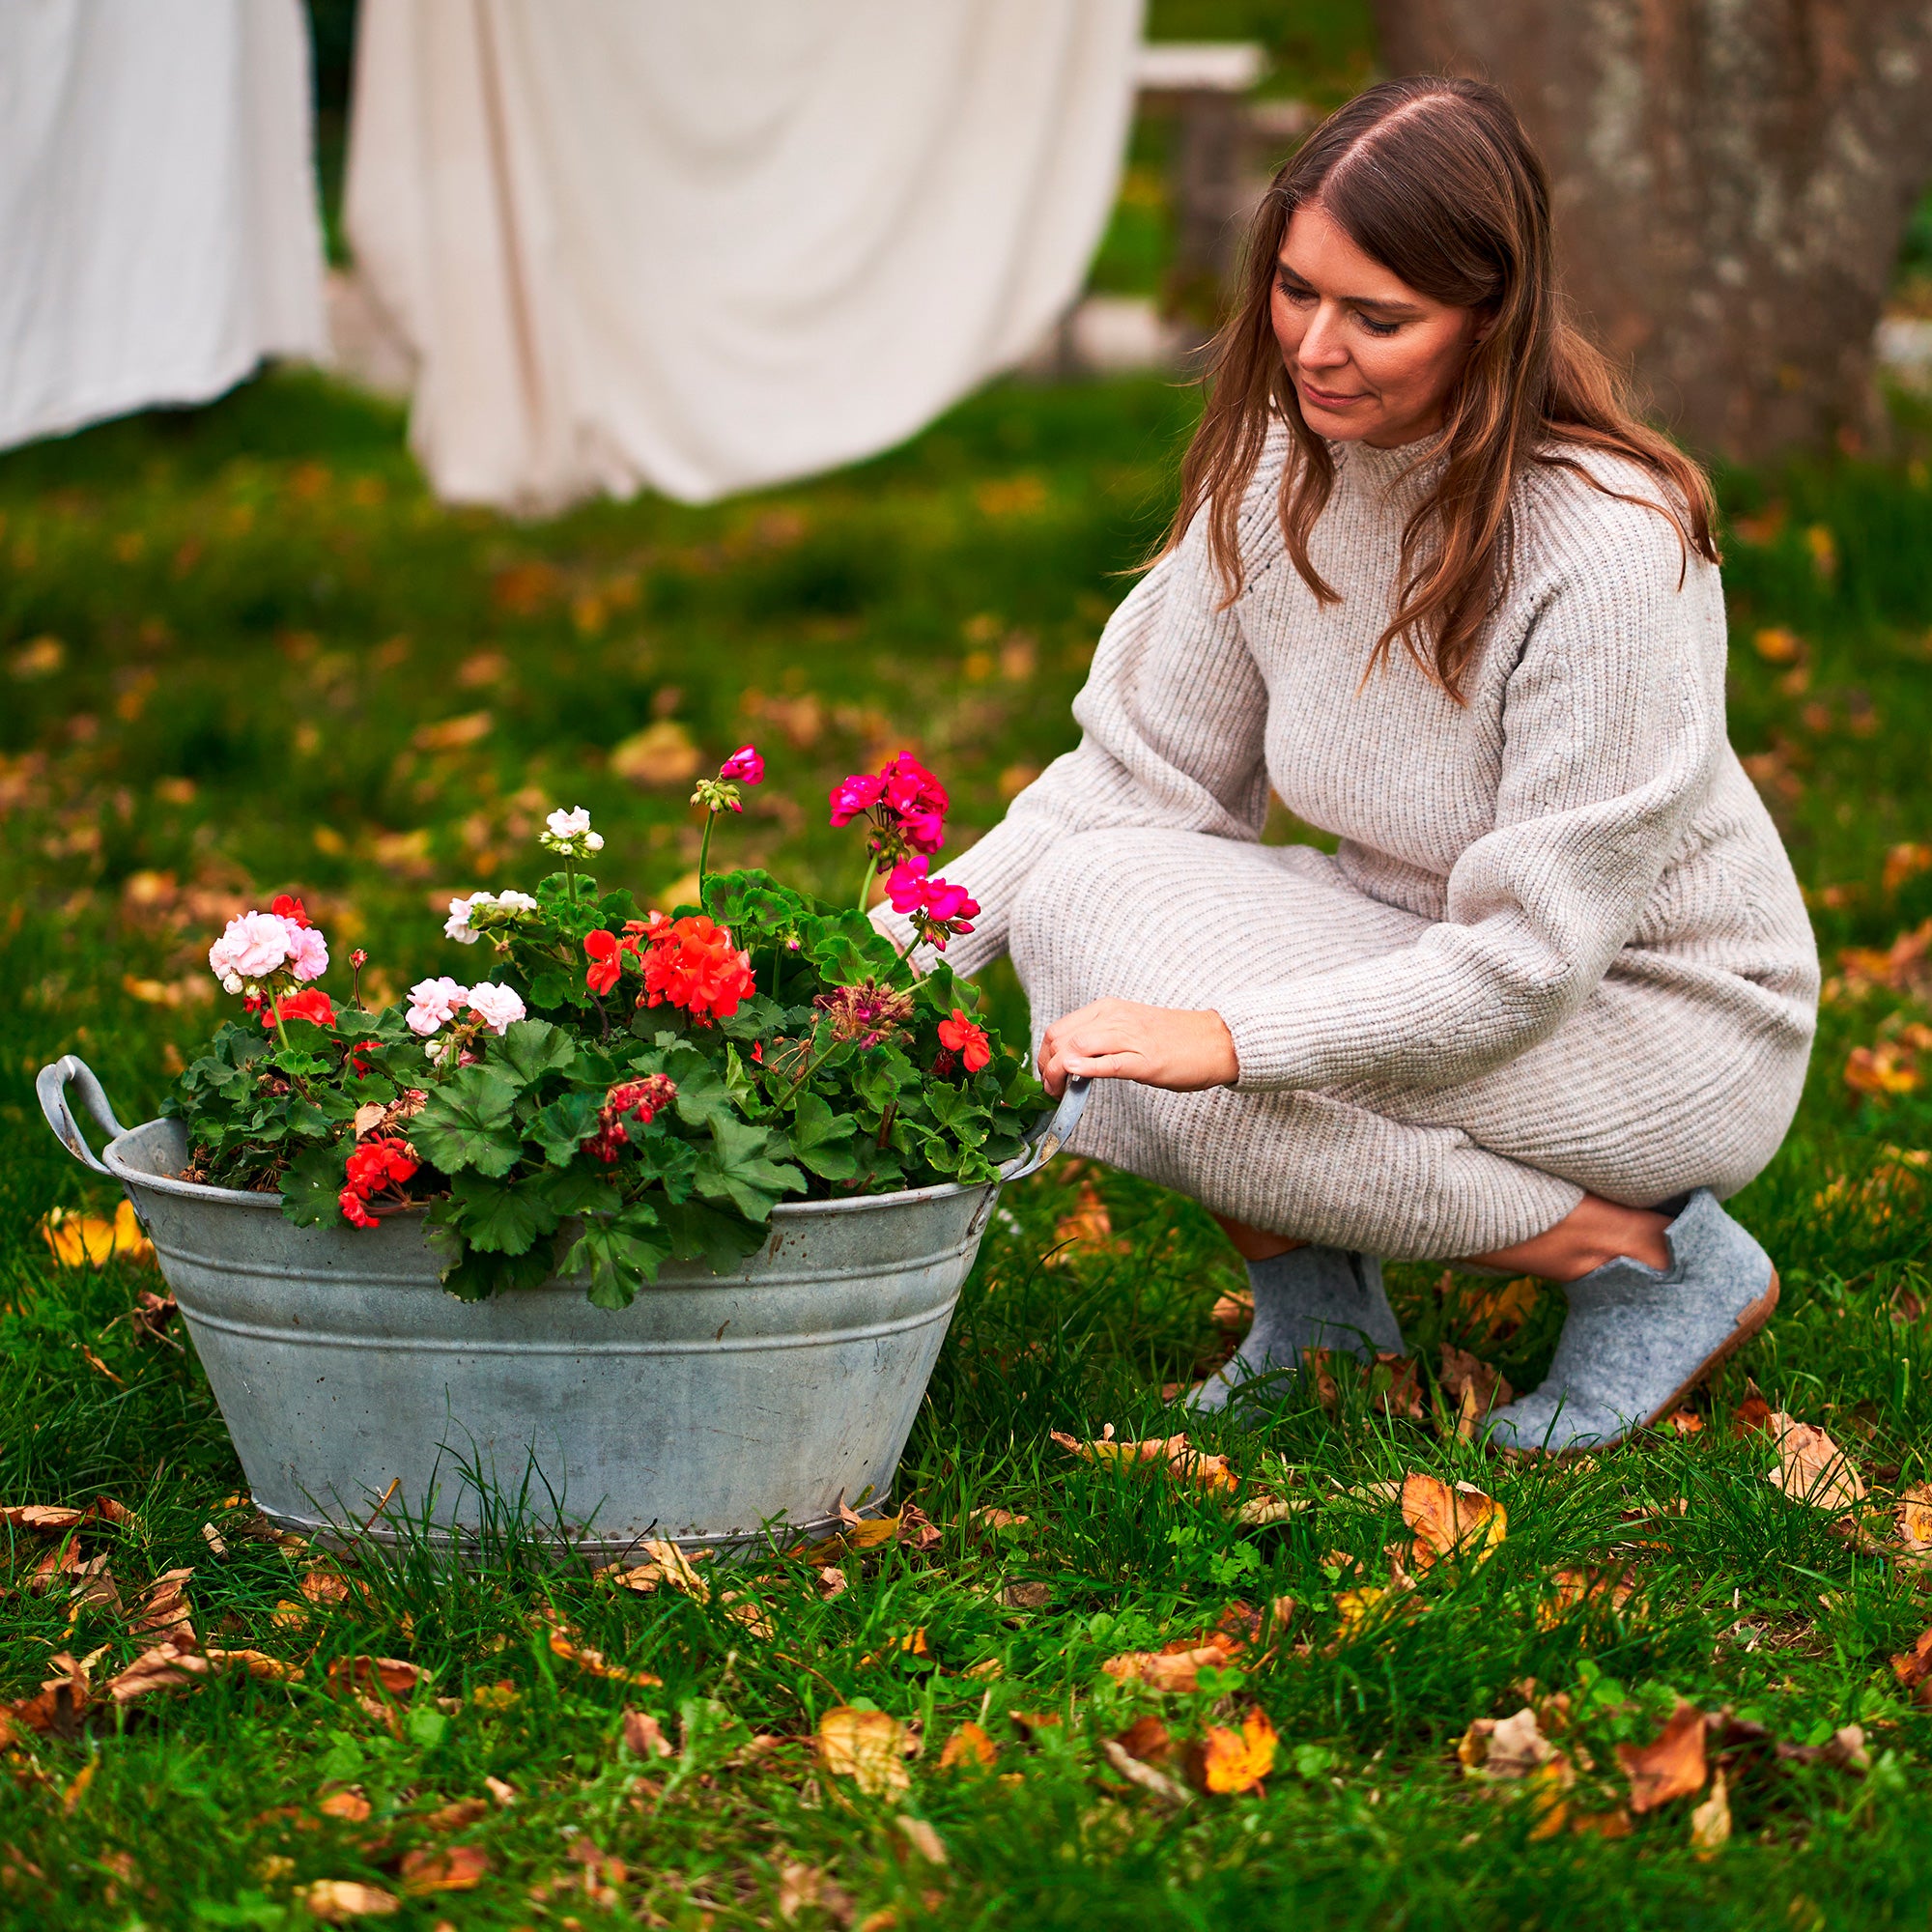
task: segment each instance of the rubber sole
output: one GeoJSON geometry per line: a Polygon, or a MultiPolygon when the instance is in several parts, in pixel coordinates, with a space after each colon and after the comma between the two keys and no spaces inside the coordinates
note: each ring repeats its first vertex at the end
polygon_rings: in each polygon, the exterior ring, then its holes
{"type": "Polygon", "coordinates": [[[1600,1453],[1617,1446],[1640,1429],[1652,1429],[1677,1410],[1691,1392],[1766,1326],[1778,1302],[1780,1293],[1779,1278],[1774,1266],[1767,1289],[1738,1313],[1734,1329],[1649,1415],[1617,1436],[1556,1452],[1536,1448],[1510,1448],[1486,1440],[1486,1445],[1504,1455],[1544,1456],[1556,1461],[1600,1453]]]}

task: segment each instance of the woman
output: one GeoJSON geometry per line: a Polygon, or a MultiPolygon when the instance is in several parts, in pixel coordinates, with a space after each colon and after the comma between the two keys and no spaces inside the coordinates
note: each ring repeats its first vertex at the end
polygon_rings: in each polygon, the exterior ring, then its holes
{"type": "Polygon", "coordinates": [[[1724,733],[1725,628],[1707,480],[1633,415],[1606,362],[1559,318],[1545,172],[1504,98],[1485,85],[1429,77],[1376,86],[1332,116],[1279,173],[1256,220],[1244,294],[1221,337],[1168,549],[1109,622],[1075,712],[1084,740],[1016,799],[1005,822],[947,870],[983,908],[953,962],[968,972],[1008,947],[1032,1002],[1045,1084],[1093,1077],[1083,1149],[1208,1204],[1249,1264],[1257,1317],[1239,1352],[1193,1400],[1203,1408],[1281,1392],[1310,1346],[1401,1349],[1376,1257],[1435,1259],[1565,1283],[1569,1314],[1548,1380],[1490,1419],[1496,1444],[1556,1451],[1608,1443],[1658,1419],[1769,1318],[1778,1288],[1768,1256],[1719,1206],[1771,1159],[1797,1106],[1814,1026],[1819,969],[1791,866],[1724,733]],[[1340,837],[1337,853],[1258,844],[1270,786],[1300,819],[1340,837]]]}

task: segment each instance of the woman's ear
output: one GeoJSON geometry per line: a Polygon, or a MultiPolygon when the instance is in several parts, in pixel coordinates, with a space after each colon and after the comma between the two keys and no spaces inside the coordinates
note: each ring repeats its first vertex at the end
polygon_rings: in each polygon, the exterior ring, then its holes
{"type": "Polygon", "coordinates": [[[1473,310],[1477,325],[1470,338],[1471,347],[1478,346],[1485,342],[1497,327],[1499,316],[1495,311],[1473,310]]]}

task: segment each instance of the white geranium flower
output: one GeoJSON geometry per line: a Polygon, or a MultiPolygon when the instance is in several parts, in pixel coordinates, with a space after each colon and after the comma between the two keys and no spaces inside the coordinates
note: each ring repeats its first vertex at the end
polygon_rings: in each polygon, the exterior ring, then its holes
{"type": "Polygon", "coordinates": [[[450,901],[444,930],[445,937],[465,945],[475,944],[480,936],[471,928],[469,922],[472,909],[479,901],[488,902],[488,895],[480,894],[469,898],[453,897],[450,901]]]}
{"type": "Polygon", "coordinates": [[[550,834],[557,839],[571,839],[590,830],[590,815],[587,810],[581,807],[567,812],[559,809],[549,813],[546,822],[550,834]]]}
{"type": "Polygon", "coordinates": [[[593,831],[587,831],[583,836],[583,845],[586,851],[593,853],[602,850],[605,842],[602,835],[593,831]]]}
{"type": "Polygon", "coordinates": [[[514,891],[507,891],[496,896],[493,902],[499,909],[517,912],[532,912],[538,909],[538,900],[532,895],[514,891]]]}
{"type": "Polygon", "coordinates": [[[510,988],[491,982],[483,982],[469,989],[467,1003],[469,1010],[477,1014],[499,1036],[504,1034],[510,1024],[526,1017],[526,1008],[520,997],[510,988]]]}

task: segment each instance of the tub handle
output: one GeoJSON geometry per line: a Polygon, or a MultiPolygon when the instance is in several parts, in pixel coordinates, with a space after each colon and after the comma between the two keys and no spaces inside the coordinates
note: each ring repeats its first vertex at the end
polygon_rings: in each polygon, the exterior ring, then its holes
{"type": "Polygon", "coordinates": [[[110,1138],[119,1138],[128,1131],[115,1116],[97,1076],[80,1057],[71,1054],[41,1069],[35,1086],[43,1114],[64,1146],[87,1167],[113,1179],[112,1174],[90,1149],[70,1105],[68,1092],[70,1085],[76,1087],[87,1112],[110,1138]]]}
{"type": "Polygon", "coordinates": [[[1025,1155],[1015,1157],[1019,1164],[1006,1166],[1000,1175],[1003,1182],[1014,1181],[1036,1172],[1056,1156],[1073,1134],[1087,1103],[1091,1082],[1085,1076],[1073,1076],[1068,1079],[1065,1092],[1056,1111],[1036,1127],[1025,1155]]]}

